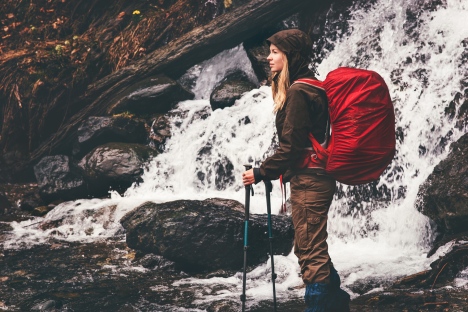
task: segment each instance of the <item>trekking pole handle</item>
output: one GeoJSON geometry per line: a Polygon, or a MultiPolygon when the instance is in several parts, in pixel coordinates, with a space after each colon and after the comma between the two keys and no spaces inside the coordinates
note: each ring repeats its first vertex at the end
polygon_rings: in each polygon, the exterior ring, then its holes
{"type": "MultiPolygon", "coordinates": [[[[254,196],[254,190],[252,185],[247,185],[249,186],[245,186],[246,190],[249,189],[251,191],[251,195],[254,196]]],[[[252,165],[248,164],[245,164],[244,167],[245,167],[245,171],[247,171],[251,169],[252,169],[252,165]]]]}

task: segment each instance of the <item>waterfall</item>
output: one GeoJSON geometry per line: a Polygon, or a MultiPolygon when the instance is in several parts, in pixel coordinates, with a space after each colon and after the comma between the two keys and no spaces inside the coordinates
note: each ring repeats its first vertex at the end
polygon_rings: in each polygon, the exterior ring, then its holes
{"type": "MultiPolygon", "coordinates": [[[[462,42],[468,38],[468,29],[464,23],[468,18],[468,2],[461,0],[448,0],[435,4],[429,1],[379,0],[365,7],[354,6],[349,22],[349,31],[336,41],[318,68],[322,79],[332,70],[340,66],[348,66],[370,69],[379,73],[387,81],[394,104],[397,122],[397,155],[378,183],[364,186],[339,185],[329,216],[329,243],[331,257],[343,280],[343,286],[355,296],[355,285],[362,282],[373,286],[367,290],[373,291],[398,277],[427,269],[429,264],[449,247],[443,247],[432,258],[426,259],[426,254],[434,235],[434,229],[427,218],[415,209],[415,204],[419,187],[432,171],[435,165],[447,156],[450,144],[463,134],[445,114],[445,110],[457,92],[463,93],[463,82],[468,72],[465,47],[462,42]]],[[[122,229],[118,221],[124,214],[145,201],[163,202],[176,199],[202,199],[212,197],[232,198],[243,202],[244,188],[240,180],[245,163],[259,165],[265,157],[272,154],[277,143],[275,136],[273,105],[269,87],[261,87],[247,93],[231,107],[212,111],[207,98],[215,85],[225,74],[235,69],[242,70],[255,80],[245,52],[241,46],[224,52],[188,71],[186,78],[197,78],[192,87],[197,99],[182,102],[171,112],[172,138],[166,143],[166,151],[152,160],[143,176],[143,183],[131,186],[123,197],[113,191],[109,199],[80,200],[61,204],[43,218],[12,224],[14,230],[11,238],[3,244],[7,249],[44,243],[51,237],[64,240],[87,242],[115,236],[123,237],[122,229]],[[51,226],[38,226],[37,221],[51,226]]],[[[237,298],[241,291],[241,273],[228,278],[197,279],[191,278],[179,281],[177,285],[188,284],[222,289],[197,298],[198,302],[228,298],[237,298]]],[[[302,283],[298,275],[299,270],[296,257],[292,254],[275,257],[278,297],[299,296],[299,292],[290,289],[302,283]]],[[[248,274],[248,296],[260,300],[271,296],[268,275],[269,263],[265,263],[248,274]]],[[[262,213],[266,211],[263,188],[259,184],[251,203],[251,213],[262,213]]],[[[273,213],[278,213],[281,201],[279,183],[275,183],[272,197],[273,213]]],[[[457,283],[461,286],[466,278],[466,269],[457,283]]]]}

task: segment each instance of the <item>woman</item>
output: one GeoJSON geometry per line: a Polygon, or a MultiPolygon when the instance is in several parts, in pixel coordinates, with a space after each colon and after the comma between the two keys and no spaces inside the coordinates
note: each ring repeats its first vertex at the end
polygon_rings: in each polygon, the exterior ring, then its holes
{"type": "Polygon", "coordinates": [[[305,300],[307,305],[307,312],[320,311],[349,311],[349,295],[340,288],[340,279],[331,262],[327,244],[327,215],[336,187],[336,181],[326,174],[322,164],[315,160],[308,136],[311,132],[318,142],[326,145],[328,116],[328,104],[325,91],[303,83],[294,83],[298,78],[315,78],[314,73],[309,68],[312,45],[309,35],[295,28],[279,32],[267,39],[270,45],[270,54],[267,59],[273,74],[272,87],[277,130],[279,141],[279,147],[274,154],[266,159],[259,168],[254,168],[243,173],[243,185],[255,184],[264,179],[273,180],[283,175],[284,180],[290,182],[293,225],[295,229],[294,251],[301,267],[302,278],[306,286],[305,300]]]}

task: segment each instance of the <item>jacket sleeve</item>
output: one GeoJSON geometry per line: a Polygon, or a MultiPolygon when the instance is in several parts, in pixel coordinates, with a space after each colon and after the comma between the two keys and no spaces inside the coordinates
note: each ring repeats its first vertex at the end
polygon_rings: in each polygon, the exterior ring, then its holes
{"type": "Polygon", "coordinates": [[[300,86],[292,85],[288,91],[284,107],[285,111],[285,119],[282,130],[282,134],[279,140],[279,147],[273,155],[269,157],[263,162],[258,171],[262,179],[266,178],[272,180],[277,179],[289,169],[294,169],[302,154],[304,148],[310,146],[308,135],[311,130],[311,123],[310,114],[314,112],[310,110],[315,106],[311,101],[313,101],[300,86]]]}

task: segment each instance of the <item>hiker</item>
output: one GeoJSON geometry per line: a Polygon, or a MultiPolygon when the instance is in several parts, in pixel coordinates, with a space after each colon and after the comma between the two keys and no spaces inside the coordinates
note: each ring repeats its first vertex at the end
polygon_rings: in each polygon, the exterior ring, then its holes
{"type": "Polygon", "coordinates": [[[282,30],[267,39],[270,46],[269,62],[272,73],[272,89],[274,104],[273,110],[276,115],[276,125],[279,142],[279,147],[273,155],[265,159],[259,168],[250,169],[243,173],[243,184],[248,185],[259,182],[265,179],[274,180],[282,176],[284,182],[290,182],[292,214],[292,219],[295,230],[294,248],[301,270],[303,280],[306,285],[305,300],[307,307],[306,312],[316,312],[349,311],[349,295],[340,288],[340,279],[330,259],[327,242],[327,216],[336,188],[336,181],[326,173],[321,163],[308,156],[314,153],[308,136],[311,132],[320,144],[325,144],[328,137],[328,104],[325,92],[312,86],[301,83],[293,83],[300,78],[315,78],[315,70],[309,69],[312,49],[312,42],[307,34],[297,29],[282,30]]]}

